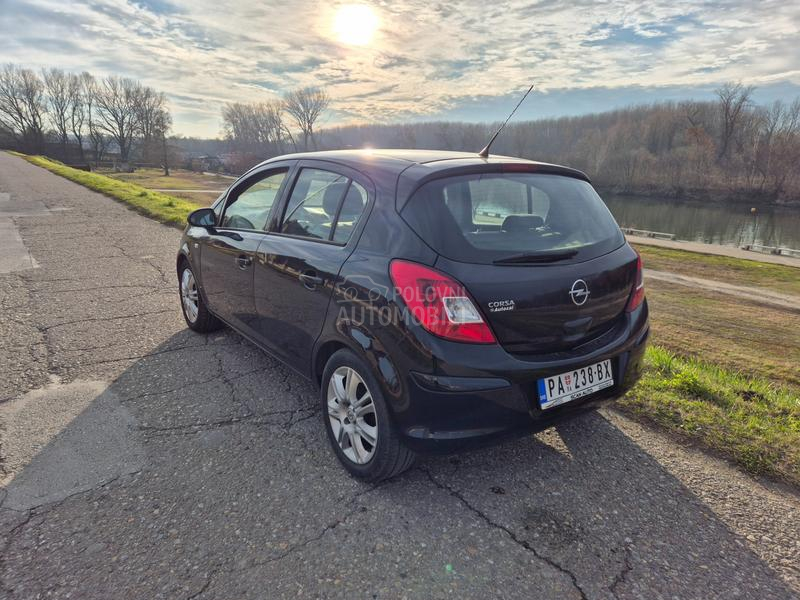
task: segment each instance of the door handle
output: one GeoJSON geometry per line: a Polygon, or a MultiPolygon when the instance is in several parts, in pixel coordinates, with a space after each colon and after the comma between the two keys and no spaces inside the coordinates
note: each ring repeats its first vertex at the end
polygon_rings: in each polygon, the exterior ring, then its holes
{"type": "Polygon", "coordinates": [[[246,255],[241,255],[236,258],[239,268],[244,270],[252,264],[252,258],[246,255]]]}
{"type": "Polygon", "coordinates": [[[316,275],[316,271],[307,271],[298,275],[300,280],[307,289],[312,290],[323,283],[323,278],[316,275]]]}

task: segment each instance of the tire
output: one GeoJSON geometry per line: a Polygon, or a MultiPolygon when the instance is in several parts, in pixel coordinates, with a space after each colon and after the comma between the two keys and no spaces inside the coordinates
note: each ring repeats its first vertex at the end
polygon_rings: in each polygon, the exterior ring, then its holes
{"type": "Polygon", "coordinates": [[[208,309],[203,299],[192,270],[188,262],[184,261],[179,269],[178,280],[179,297],[183,316],[189,328],[198,333],[208,333],[219,329],[224,325],[208,309]]]}
{"type": "Polygon", "coordinates": [[[334,452],[344,467],[354,476],[365,481],[376,482],[391,478],[409,469],[416,458],[415,454],[403,445],[391,421],[388,407],[377,381],[364,361],[349,349],[341,349],[331,356],[324,369],[320,393],[323,422],[334,452]],[[348,395],[348,385],[353,384],[354,393],[348,395]],[[353,374],[357,375],[355,379],[349,379],[353,374]],[[355,403],[349,404],[354,397],[355,403]]]}

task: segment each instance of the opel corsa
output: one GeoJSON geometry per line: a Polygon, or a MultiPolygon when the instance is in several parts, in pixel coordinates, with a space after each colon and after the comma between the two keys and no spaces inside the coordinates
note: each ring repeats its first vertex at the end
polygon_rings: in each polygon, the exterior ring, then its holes
{"type": "Polygon", "coordinates": [[[268,160],[243,175],[211,207],[193,211],[179,247],[177,269],[182,310],[189,328],[204,333],[226,324],[319,386],[323,422],[333,450],[350,474],[373,481],[391,477],[410,467],[417,453],[450,452],[548,426],[587,411],[623,394],[639,377],[649,328],[641,262],[584,173],[568,168],[513,158],[438,151],[376,150],[294,154],[268,160]]]}

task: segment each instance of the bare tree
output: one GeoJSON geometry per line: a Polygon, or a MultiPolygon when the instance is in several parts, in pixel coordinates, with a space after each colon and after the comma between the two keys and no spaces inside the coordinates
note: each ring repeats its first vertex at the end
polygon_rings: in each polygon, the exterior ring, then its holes
{"type": "Polygon", "coordinates": [[[269,141],[274,147],[277,154],[284,153],[287,142],[296,147],[293,137],[284,120],[284,104],[278,100],[259,104],[261,116],[261,128],[269,141]]]}
{"type": "Polygon", "coordinates": [[[759,150],[755,160],[755,164],[762,179],[761,184],[761,190],[769,182],[770,186],[769,193],[776,197],[780,196],[785,190],[787,182],[798,176],[796,166],[800,160],[800,97],[790,105],[786,105],[781,101],[775,101],[771,107],[763,111],[761,135],[759,142],[759,150]]]}
{"type": "Polygon", "coordinates": [[[152,122],[152,136],[160,141],[162,156],[162,167],[164,171],[164,176],[170,176],[169,165],[169,152],[167,140],[167,136],[172,125],[172,118],[165,104],[163,104],[153,117],[152,122]]]}
{"type": "Polygon", "coordinates": [[[230,103],[225,105],[222,112],[223,122],[223,130],[226,137],[237,150],[262,156],[272,153],[284,153],[286,141],[292,141],[291,135],[286,126],[283,119],[283,104],[277,100],[272,102],[252,104],[230,103]]]}
{"type": "Polygon", "coordinates": [[[99,166],[99,162],[103,159],[107,144],[107,137],[104,131],[101,127],[97,102],[97,98],[99,91],[97,82],[93,76],[87,72],[83,72],[80,76],[82,95],[83,96],[88,139],[92,149],[92,153],[95,167],[99,166]]]}
{"type": "Polygon", "coordinates": [[[730,153],[731,142],[736,135],[737,129],[744,117],[746,111],[750,104],[752,94],[755,89],[751,86],[744,86],[740,83],[726,83],[715,91],[719,99],[719,104],[721,121],[720,141],[717,158],[720,161],[727,159],[730,153]]]}
{"type": "Polygon", "coordinates": [[[396,134],[396,146],[400,148],[417,148],[417,135],[414,126],[409,124],[407,125],[399,125],[396,134]]]}
{"type": "Polygon", "coordinates": [[[439,137],[442,149],[453,149],[453,138],[452,131],[454,127],[454,123],[448,122],[443,122],[439,124],[437,129],[437,133],[439,137]]]}
{"type": "Polygon", "coordinates": [[[321,115],[328,107],[331,101],[329,95],[322,89],[308,87],[287,92],[284,97],[284,108],[291,116],[300,130],[303,137],[303,150],[308,150],[309,138],[316,148],[314,137],[314,126],[321,115]]]}
{"type": "Polygon", "coordinates": [[[43,151],[44,133],[44,127],[43,122],[46,111],[44,92],[44,85],[39,77],[33,71],[10,64],[6,64],[0,72],[0,127],[6,130],[26,151],[39,152],[43,151]]]}
{"type": "Polygon", "coordinates": [[[98,120],[100,129],[104,130],[116,144],[119,150],[120,161],[124,168],[129,159],[134,138],[140,127],[140,116],[139,107],[142,88],[140,83],[132,79],[108,76],[97,87],[96,99],[98,120]]]}
{"type": "Polygon", "coordinates": [[[87,119],[87,99],[85,96],[85,89],[81,75],[70,73],[68,83],[69,109],[69,124],[71,132],[78,146],[81,161],[85,161],[85,154],[83,145],[85,134],[85,129],[84,125],[87,119]]]}
{"type": "Polygon", "coordinates": [[[66,158],[70,127],[69,125],[70,109],[69,77],[63,70],[55,68],[42,70],[42,76],[47,96],[47,104],[49,120],[56,134],[61,150],[61,159],[66,158]]]}
{"type": "Polygon", "coordinates": [[[151,88],[142,86],[139,91],[134,97],[136,104],[136,117],[142,144],[142,151],[145,162],[155,162],[154,157],[161,154],[162,141],[161,136],[165,122],[166,104],[166,97],[162,92],[158,92],[151,88]]]}

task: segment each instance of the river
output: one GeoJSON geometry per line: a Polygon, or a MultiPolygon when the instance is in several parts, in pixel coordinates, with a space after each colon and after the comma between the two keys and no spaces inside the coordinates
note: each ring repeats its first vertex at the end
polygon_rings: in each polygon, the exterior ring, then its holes
{"type": "Polygon", "coordinates": [[[604,200],[621,227],[626,227],[674,234],[676,239],[716,244],[736,246],[755,243],[764,245],[800,249],[800,209],[755,206],[757,210],[755,217],[750,213],[750,207],[741,204],[705,203],[679,203],[674,200],[634,196],[617,196],[604,194],[604,200]]]}

